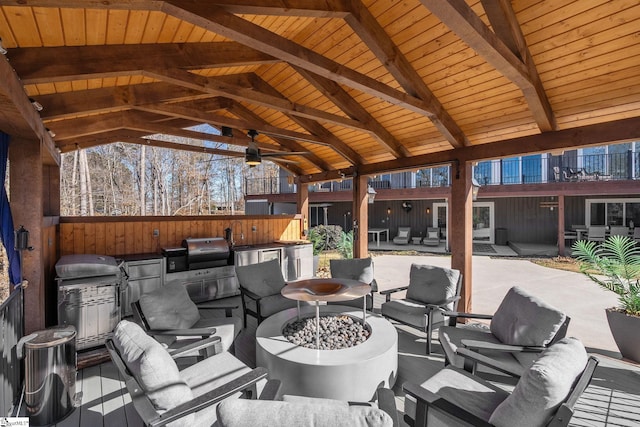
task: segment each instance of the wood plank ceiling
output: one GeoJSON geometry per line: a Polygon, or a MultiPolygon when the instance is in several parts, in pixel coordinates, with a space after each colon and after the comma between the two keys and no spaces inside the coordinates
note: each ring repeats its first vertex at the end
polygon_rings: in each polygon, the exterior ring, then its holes
{"type": "MultiPolygon", "coordinates": [[[[343,173],[374,173],[460,159],[477,159],[619,140],[640,139],[640,3],[636,0],[234,0],[108,0],[0,0],[0,34],[7,58],[21,80],[25,93],[45,107],[39,114],[45,126],[55,132],[54,143],[61,152],[119,141],[176,147],[150,134],[183,136],[189,143],[179,148],[203,151],[206,140],[243,147],[248,145],[247,130],[256,128],[261,151],[306,151],[310,154],[283,157],[297,162],[283,166],[309,180],[337,177],[343,173]],[[233,137],[215,136],[188,129],[200,123],[233,128],[233,137]]],[[[0,102],[0,129],[12,134],[15,121],[7,102],[0,102]]]]}

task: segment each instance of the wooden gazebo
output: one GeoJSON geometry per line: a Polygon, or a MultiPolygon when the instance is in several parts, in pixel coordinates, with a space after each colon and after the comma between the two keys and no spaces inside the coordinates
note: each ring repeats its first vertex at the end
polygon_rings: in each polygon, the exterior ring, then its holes
{"type": "MultiPolygon", "coordinates": [[[[119,141],[205,152],[204,140],[249,147],[248,129],[256,130],[259,152],[306,152],[272,158],[297,176],[300,231],[308,210],[308,184],[353,176],[353,216],[357,221],[356,257],[367,255],[367,179],[370,175],[450,163],[454,172],[449,202],[452,266],[464,273],[462,310],[471,309],[471,168],[475,161],[530,153],[555,152],[568,148],[640,139],[640,5],[637,1],[579,0],[420,0],[229,0],[207,1],[185,0],[0,0],[0,37],[4,54],[0,56],[0,131],[10,135],[11,199],[15,222],[30,229],[35,250],[25,256],[25,273],[31,284],[26,291],[27,331],[44,326],[44,304],[51,267],[64,248],[64,240],[81,240],[79,226],[73,236],[66,235],[59,209],[59,153],[119,141]],[[153,133],[189,137],[192,144],[175,144],[149,138],[153,133]],[[185,129],[203,122],[225,130],[223,137],[185,129]],[[35,100],[45,108],[38,113],[31,103],[35,100]]],[[[108,222],[96,226],[92,249],[118,250],[117,245],[97,241],[110,235],[108,222]]]]}

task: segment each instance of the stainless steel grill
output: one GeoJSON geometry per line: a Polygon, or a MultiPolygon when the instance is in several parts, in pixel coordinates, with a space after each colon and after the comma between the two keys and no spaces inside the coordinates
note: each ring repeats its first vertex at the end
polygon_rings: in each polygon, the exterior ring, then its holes
{"type": "Polygon", "coordinates": [[[190,238],[183,240],[182,244],[187,250],[187,261],[188,269],[192,270],[213,267],[224,266],[228,264],[229,256],[229,247],[227,241],[223,238],[217,237],[213,238],[190,238]]]}

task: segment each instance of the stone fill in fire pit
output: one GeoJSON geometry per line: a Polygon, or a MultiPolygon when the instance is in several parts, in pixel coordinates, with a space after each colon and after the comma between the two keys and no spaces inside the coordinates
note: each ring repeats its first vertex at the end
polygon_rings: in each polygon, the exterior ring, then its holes
{"type": "MultiPolygon", "coordinates": [[[[320,316],[320,350],[335,350],[353,347],[366,341],[370,335],[370,329],[362,324],[361,320],[354,320],[352,317],[345,315],[320,316]]],[[[291,322],[284,327],[283,334],[290,343],[307,348],[316,348],[316,325],[314,316],[291,322]]]]}

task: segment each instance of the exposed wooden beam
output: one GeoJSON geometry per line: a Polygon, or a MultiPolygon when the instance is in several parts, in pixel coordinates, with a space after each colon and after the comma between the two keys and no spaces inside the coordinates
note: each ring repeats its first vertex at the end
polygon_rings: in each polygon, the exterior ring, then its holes
{"type": "Polygon", "coordinates": [[[224,108],[224,101],[214,95],[191,89],[162,82],[134,85],[109,87],[37,96],[33,97],[45,107],[40,113],[43,120],[48,120],[68,118],[73,118],[80,114],[95,113],[102,113],[119,110],[137,105],[150,104],[161,102],[176,102],[209,98],[209,102],[214,102],[212,98],[218,98],[221,108],[224,108]]]}
{"type": "MultiPolygon", "coordinates": [[[[324,141],[339,154],[352,164],[359,164],[363,161],[362,157],[341,140],[319,123],[313,120],[307,118],[295,116],[287,113],[287,117],[312,134],[324,141]]],[[[258,76],[253,76],[252,81],[252,85],[262,92],[278,98],[285,99],[283,95],[258,76]]]]}
{"type": "Polygon", "coordinates": [[[175,0],[165,1],[163,8],[164,12],[254,48],[272,56],[363,92],[380,98],[388,102],[429,117],[433,115],[429,105],[422,100],[392,88],[368,76],[348,68],[332,60],[248,21],[207,3],[190,2],[175,0]]]}
{"type": "MultiPolygon", "coordinates": [[[[362,165],[352,171],[348,176],[352,173],[367,175],[394,172],[419,168],[427,166],[443,165],[456,161],[479,161],[530,154],[542,153],[565,149],[571,149],[579,147],[633,141],[640,139],[640,116],[626,119],[567,129],[511,139],[485,144],[406,158],[362,165]]],[[[313,174],[300,178],[307,182],[312,182],[338,179],[340,171],[330,171],[323,174],[313,174]]]]}
{"type": "Polygon", "coordinates": [[[47,164],[60,164],[60,157],[55,147],[54,142],[42,122],[37,111],[33,107],[26,94],[17,74],[8,60],[4,55],[0,55],[0,100],[0,105],[4,106],[0,110],[0,131],[4,132],[9,135],[18,136],[27,139],[39,139],[43,147],[43,153],[47,154],[43,160],[47,164]]]}
{"type": "MultiPolygon", "coordinates": [[[[538,109],[543,108],[543,111],[534,111],[534,116],[537,114],[543,114],[541,118],[536,117],[537,123],[544,123],[548,121],[552,127],[552,130],[556,128],[555,118],[530,51],[528,47],[510,0],[481,0],[495,34],[524,64],[528,70],[528,74],[532,82],[533,87],[528,86],[522,89],[528,101],[530,97],[535,101],[537,96],[540,100],[536,102],[530,102],[530,105],[538,106],[538,109]]],[[[546,130],[541,128],[542,132],[546,130]]]]}
{"type": "Polygon", "coordinates": [[[303,76],[307,81],[313,85],[348,115],[362,123],[369,129],[376,140],[397,158],[405,157],[410,154],[406,148],[372,116],[352,97],[337,83],[333,81],[301,68],[295,67],[297,72],[303,76]]]}
{"type": "MultiPolygon", "coordinates": [[[[228,109],[235,115],[256,123],[267,124],[262,118],[239,103],[235,103],[228,109]]],[[[307,151],[305,147],[295,141],[276,137],[278,136],[269,136],[277,143],[293,151],[307,151]]],[[[312,152],[310,154],[305,156],[308,160],[322,170],[330,170],[334,169],[330,164],[312,152]]]]}
{"type": "Polygon", "coordinates": [[[323,17],[336,18],[343,18],[348,12],[348,8],[344,1],[336,0],[229,0],[215,0],[215,4],[222,7],[229,12],[237,14],[244,14],[286,16],[323,17]]]}
{"type": "Polygon", "coordinates": [[[473,11],[464,0],[421,0],[422,4],[426,7],[466,43],[501,73],[521,89],[537,124],[541,131],[555,130],[555,120],[552,110],[545,93],[538,79],[530,74],[530,68],[503,43],[482,21],[473,11]]]}
{"type": "Polygon", "coordinates": [[[336,115],[295,103],[281,97],[274,97],[255,90],[234,85],[225,80],[214,77],[207,78],[185,71],[177,69],[146,69],[144,75],[160,80],[221,96],[262,106],[286,113],[316,120],[323,121],[357,130],[367,131],[366,126],[359,122],[346,117],[336,115]]]}
{"type": "Polygon", "coordinates": [[[279,62],[279,60],[249,47],[235,42],[216,42],[214,43],[173,43],[151,44],[84,46],[61,47],[40,47],[11,49],[11,61],[25,84],[45,83],[92,78],[113,77],[140,73],[145,69],[158,67],[175,68],[190,70],[279,62]]]}
{"type": "Polygon", "coordinates": [[[346,21],[365,43],[400,84],[407,93],[424,101],[430,105],[430,110],[434,114],[429,118],[435,126],[445,137],[452,147],[456,148],[466,146],[469,142],[461,129],[430,90],[416,71],[373,16],[360,0],[349,0],[350,14],[345,17],[346,21]]]}
{"type": "Polygon", "coordinates": [[[302,140],[322,145],[331,145],[318,137],[288,130],[262,123],[236,119],[225,116],[213,114],[206,111],[201,111],[176,104],[144,104],[135,106],[134,109],[189,119],[220,126],[227,126],[240,129],[254,129],[266,134],[277,135],[291,139],[295,139],[302,140]]]}

